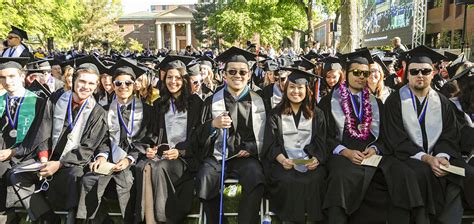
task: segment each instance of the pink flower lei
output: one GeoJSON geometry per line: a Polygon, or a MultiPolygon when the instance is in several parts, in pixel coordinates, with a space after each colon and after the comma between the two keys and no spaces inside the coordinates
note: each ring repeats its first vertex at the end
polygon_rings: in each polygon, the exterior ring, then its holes
{"type": "Polygon", "coordinates": [[[340,104],[342,108],[343,112],[345,116],[345,125],[346,129],[352,138],[362,140],[366,140],[369,138],[372,119],[372,108],[370,102],[370,97],[369,92],[367,87],[362,90],[363,97],[362,108],[363,112],[363,116],[361,124],[359,124],[359,128],[356,128],[355,121],[356,118],[353,118],[351,115],[353,110],[349,90],[345,81],[340,85],[339,92],[341,97],[340,100],[340,104]]]}

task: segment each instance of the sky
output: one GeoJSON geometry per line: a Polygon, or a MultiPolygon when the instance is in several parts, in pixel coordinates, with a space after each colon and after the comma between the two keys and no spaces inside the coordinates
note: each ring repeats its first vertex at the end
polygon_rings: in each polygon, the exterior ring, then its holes
{"type": "Polygon", "coordinates": [[[157,5],[178,4],[193,4],[197,2],[197,0],[122,0],[123,11],[125,15],[126,14],[142,11],[147,11],[150,9],[150,5],[156,4],[157,5]]]}

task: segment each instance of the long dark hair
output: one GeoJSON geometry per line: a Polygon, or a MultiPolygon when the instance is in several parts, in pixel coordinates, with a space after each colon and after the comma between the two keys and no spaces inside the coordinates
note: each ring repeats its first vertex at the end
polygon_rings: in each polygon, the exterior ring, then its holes
{"type": "MultiPolygon", "coordinates": [[[[306,95],[305,98],[300,106],[301,109],[304,117],[307,119],[309,119],[313,117],[313,110],[314,108],[312,103],[313,94],[308,85],[305,86],[306,91],[306,95]]],[[[282,100],[279,105],[280,107],[280,114],[283,114],[288,115],[292,114],[291,102],[288,98],[287,96],[287,92],[289,84],[289,81],[285,84],[284,93],[282,97],[282,100]]]]}
{"type": "MultiPolygon", "coordinates": [[[[174,99],[174,104],[178,112],[184,112],[187,110],[188,106],[188,100],[190,96],[189,86],[188,79],[185,78],[186,70],[184,69],[177,69],[179,72],[180,76],[182,79],[183,84],[180,90],[181,92],[180,96],[176,99],[174,99]]],[[[165,113],[169,111],[170,109],[170,100],[172,97],[172,95],[168,89],[166,85],[166,79],[168,75],[168,70],[166,70],[165,76],[163,82],[164,82],[162,87],[160,101],[159,100],[161,106],[159,108],[159,112],[161,113],[165,113]]]]}

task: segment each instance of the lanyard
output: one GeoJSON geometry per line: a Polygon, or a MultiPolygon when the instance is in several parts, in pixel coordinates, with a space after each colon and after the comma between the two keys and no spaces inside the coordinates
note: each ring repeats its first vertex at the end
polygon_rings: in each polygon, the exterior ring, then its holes
{"type": "Polygon", "coordinates": [[[17,48],[10,48],[9,57],[12,57],[15,52],[17,48]],[[13,50],[12,51],[12,49],[13,49],[13,50]]]}
{"type": "Polygon", "coordinates": [[[126,125],[122,117],[119,104],[117,102],[117,108],[118,118],[121,125],[125,130],[128,135],[129,136],[131,137],[133,133],[134,125],[134,121],[135,103],[135,98],[133,98],[132,107],[131,125],[131,129],[129,131],[128,127],[127,123],[126,125]]]}
{"type": "MultiPolygon", "coordinates": [[[[423,121],[425,117],[428,103],[429,98],[427,94],[424,104],[422,105],[423,107],[422,112],[418,117],[419,124],[421,124],[423,121]]],[[[412,98],[412,103],[415,113],[418,113],[417,108],[416,102],[413,94],[411,90],[410,89],[411,100],[412,98]]]]}
{"type": "Polygon", "coordinates": [[[173,114],[175,114],[175,106],[173,98],[170,99],[170,104],[173,114]]]}
{"type": "Polygon", "coordinates": [[[356,107],[356,102],[354,98],[354,95],[349,91],[351,102],[355,115],[356,113],[357,120],[358,118],[359,123],[362,122],[363,112],[363,94],[361,94],[359,105],[359,108],[356,107]]]}
{"type": "MultiPolygon", "coordinates": [[[[15,114],[13,120],[10,113],[10,98],[7,94],[6,101],[6,114],[8,118],[9,123],[13,129],[15,129],[17,125],[18,122],[19,112],[25,98],[25,96],[22,97],[17,108],[16,109],[15,114]]],[[[26,92],[25,93],[26,95],[26,92]]]]}
{"type": "Polygon", "coordinates": [[[72,114],[72,98],[73,94],[71,94],[68,104],[68,122],[70,130],[71,131],[72,131],[75,125],[83,110],[88,103],[88,99],[84,102],[79,111],[74,120],[73,121],[72,114]]]}

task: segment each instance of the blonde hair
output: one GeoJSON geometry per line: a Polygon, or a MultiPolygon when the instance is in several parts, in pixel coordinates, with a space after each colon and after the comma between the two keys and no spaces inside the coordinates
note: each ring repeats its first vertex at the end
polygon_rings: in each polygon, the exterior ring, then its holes
{"type": "Polygon", "coordinates": [[[67,81],[68,77],[72,77],[74,73],[74,68],[72,66],[68,65],[67,65],[64,70],[63,76],[62,78],[65,84],[64,86],[64,90],[67,91],[71,90],[67,85],[67,81]]]}

